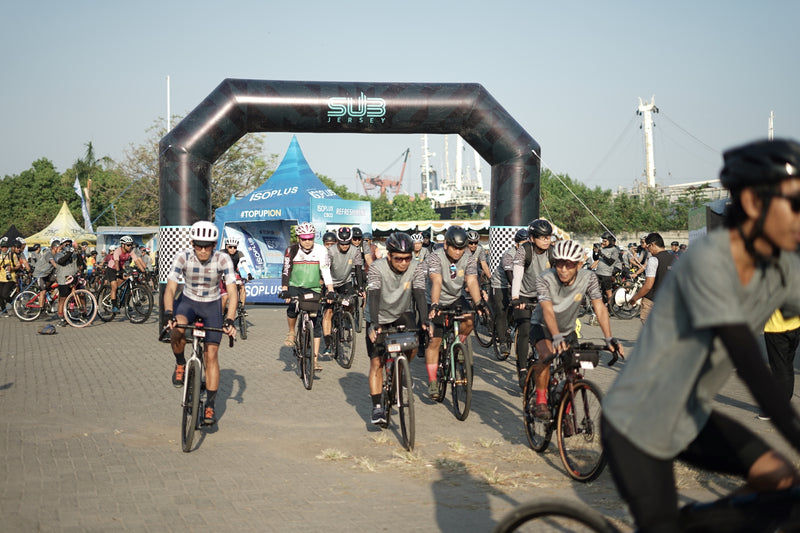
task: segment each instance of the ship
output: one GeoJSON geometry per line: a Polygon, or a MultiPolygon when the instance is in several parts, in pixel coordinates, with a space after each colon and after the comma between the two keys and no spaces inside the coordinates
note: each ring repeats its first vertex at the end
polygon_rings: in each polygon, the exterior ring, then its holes
{"type": "Polygon", "coordinates": [[[429,151],[428,135],[422,134],[422,155],[421,176],[423,196],[430,200],[432,208],[439,214],[441,219],[448,220],[459,218],[468,218],[478,215],[488,217],[488,209],[490,198],[490,193],[483,189],[480,161],[480,156],[473,150],[474,168],[464,164],[464,158],[465,148],[463,139],[457,135],[455,172],[451,176],[449,164],[448,136],[444,136],[444,167],[441,180],[439,173],[430,165],[430,157],[436,155],[429,151]]]}

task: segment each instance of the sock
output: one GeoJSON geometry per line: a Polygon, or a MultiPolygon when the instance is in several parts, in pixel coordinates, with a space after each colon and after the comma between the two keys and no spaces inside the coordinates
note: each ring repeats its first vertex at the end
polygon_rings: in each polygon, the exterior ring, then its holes
{"type": "Polygon", "coordinates": [[[382,394],[373,394],[375,395],[371,395],[372,403],[373,403],[373,407],[380,407],[382,403],[382,394]]]}
{"type": "Polygon", "coordinates": [[[436,381],[437,377],[437,373],[438,365],[436,364],[426,364],[427,371],[429,379],[429,381],[436,381]]]}
{"type": "Polygon", "coordinates": [[[186,361],[185,356],[183,352],[179,353],[173,353],[174,356],[176,360],[176,364],[181,365],[185,365],[186,361]]]}
{"type": "Polygon", "coordinates": [[[215,405],[215,399],[217,392],[216,390],[212,391],[207,389],[206,394],[206,401],[205,403],[206,407],[210,407],[213,409],[215,405]]]}
{"type": "Polygon", "coordinates": [[[536,396],[536,404],[547,403],[546,391],[541,391],[537,389],[535,392],[536,396]]]}
{"type": "Polygon", "coordinates": [[[332,347],[332,335],[325,335],[324,337],[325,347],[328,348],[332,347]]]}

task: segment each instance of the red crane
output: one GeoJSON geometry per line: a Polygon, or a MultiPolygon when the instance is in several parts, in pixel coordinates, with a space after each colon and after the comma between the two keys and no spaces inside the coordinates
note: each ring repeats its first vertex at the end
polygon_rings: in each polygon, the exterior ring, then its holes
{"type": "Polygon", "coordinates": [[[388,189],[394,196],[400,192],[402,181],[408,158],[410,152],[410,148],[408,148],[382,172],[376,175],[363,172],[357,168],[357,175],[362,184],[366,194],[369,195],[369,191],[379,188],[379,196],[385,195],[388,189]],[[385,176],[385,172],[397,163],[402,158],[403,160],[402,168],[399,178],[395,179],[385,176]]]}

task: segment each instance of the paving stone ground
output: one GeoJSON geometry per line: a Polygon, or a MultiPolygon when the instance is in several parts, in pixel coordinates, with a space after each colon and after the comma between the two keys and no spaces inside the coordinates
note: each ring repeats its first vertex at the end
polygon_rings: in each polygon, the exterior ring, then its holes
{"type": "MultiPolygon", "coordinates": [[[[0,513],[4,531],[184,531],[195,526],[211,531],[404,531],[487,532],[514,506],[544,494],[583,499],[624,523],[628,519],[607,472],[591,484],[579,484],[567,479],[554,444],[542,455],[528,448],[521,417],[521,401],[512,360],[501,362],[475,343],[475,383],[471,414],[463,423],[455,419],[449,397],[440,405],[426,399],[425,369],[421,359],[411,362],[415,383],[417,445],[413,453],[404,451],[396,422],[386,431],[371,426],[365,348],[360,341],[353,368],[346,370],[327,360],[311,391],[304,390],[290,349],[281,345],[287,329],[283,306],[250,306],[248,339],[221,349],[221,386],[217,402],[219,424],[201,431],[191,454],[180,450],[180,391],[169,382],[174,362],[168,345],[158,342],[155,318],[140,326],[120,318],[81,329],[59,328],[56,336],[37,335],[46,319],[26,324],[14,318],[0,318],[0,470],[0,513]]],[[[757,408],[735,374],[718,398],[720,408],[745,422],[782,450],[790,453],[770,423],[756,420],[757,408]]],[[[734,487],[733,480],[678,467],[679,484],[685,498],[711,499],[734,487]]],[[[611,326],[629,350],[639,330],[639,322],[614,320],[611,326]]],[[[587,373],[605,391],[620,369],[601,366],[587,373]]],[[[584,337],[599,339],[599,328],[584,325],[584,337]]]]}

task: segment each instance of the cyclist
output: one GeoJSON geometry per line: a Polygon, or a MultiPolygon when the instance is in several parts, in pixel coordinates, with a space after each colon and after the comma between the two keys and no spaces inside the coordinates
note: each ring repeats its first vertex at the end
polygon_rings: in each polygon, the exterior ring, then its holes
{"type": "MultiPolygon", "coordinates": [[[[431,302],[428,317],[433,323],[433,331],[426,350],[426,363],[429,381],[429,394],[432,399],[438,399],[438,389],[437,374],[439,359],[439,350],[442,342],[444,318],[438,311],[454,309],[459,304],[465,312],[470,308],[463,294],[465,285],[475,308],[480,313],[484,313],[485,305],[481,297],[477,274],[477,263],[471,255],[466,253],[468,241],[466,230],[457,226],[452,226],[446,231],[444,246],[431,252],[428,258],[428,274],[430,281],[430,296],[431,302]]],[[[473,328],[473,320],[469,318],[461,323],[460,340],[464,343],[473,328]]]]}
{"type": "MultiPolygon", "coordinates": [[[[544,359],[555,353],[561,353],[568,348],[571,343],[577,340],[575,328],[578,315],[584,296],[588,296],[596,315],[607,346],[612,351],[624,357],[624,351],[617,339],[612,336],[608,309],[604,306],[597,276],[590,270],[582,268],[585,258],[583,249],[577,242],[570,240],[556,242],[553,248],[553,261],[555,266],[542,273],[536,280],[538,304],[532,314],[530,333],[530,344],[535,347],[538,358],[544,359]]],[[[547,390],[550,377],[550,364],[533,363],[536,399],[534,413],[537,418],[550,420],[551,412],[547,405],[547,390]]]]}
{"type": "Polygon", "coordinates": [[[613,277],[615,271],[622,269],[621,251],[616,245],[616,237],[609,231],[605,231],[601,236],[601,246],[598,252],[596,274],[600,282],[601,289],[605,294],[607,303],[611,301],[614,278],[613,277]]]}
{"type": "MultiPolygon", "coordinates": [[[[336,232],[337,246],[328,248],[328,253],[330,260],[330,270],[334,291],[338,294],[348,296],[357,291],[363,298],[364,277],[363,270],[363,258],[359,250],[351,246],[352,236],[352,230],[348,227],[340,227],[336,232]],[[352,281],[354,274],[356,286],[354,287],[352,281]]],[[[324,311],[322,324],[324,341],[326,347],[323,353],[325,357],[332,357],[332,340],[331,335],[333,308],[329,305],[324,311]]]]}
{"type": "MultiPolygon", "coordinates": [[[[426,279],[426,265],[412,259],[413,242],[406,233],[398,232],[391,234],[386,241],[387,257],[375,260],[367,278],[367,336],[366,340],[367,352],[370,358],[369,387],[373,406],[371,420],[373,424],[386,423],[385,410],[381,403],[382,371],[385,362],[381,356],[385,346],[375,344],[378,336],[382,333],[384,328],[405,325],[408,329],[413,328],[429,314],[425,295],[426,279]],[[412,310],[412,299],[417,312],[417,320],[412,310]]],[[[409,356],[411,360],[418,351],[414,350],[409,356]]]]}
{"type": "Polygon", "coordinates": [[[677,458],[699,467],[744,476],[749,490],[766,491],[799,485],[800,477],[793,464],[739,422],[713,409],[713,399],[735,369],[762,409],[795,448],[800,450],[800,420],[768,372],[757,338],[776,307],[787,316],[800,315],[800,259],[794,252],[800,242],[800,142],[783,140],[753,142],[724,152],[720,181],[730,191],[731,203],[726,211],[724,227],[707,233],[673,267],[672,273],[665,278],[649,318],[643,326],[632,355],[603,400],[602,440],[614,481],[642,531],[678,531],[678,515],[673,463],[677,458]]]}
{"type": "Polygon", "coordinates": [[[509,354],[512,340],[508,336],[507,310],[509,306],[510,299],[509,295],[511,282],[513,278],[513,259],[521,243],[528,240],[528,234],[527,229],[519,229],[514,236],[514,243],[503,254],[499,263],[495,269],[490,280],[491,296],[490,301],[493,307],[496,329],[500,346],[500,352],[505,355],[509,354]]]}
{"type": "MultiPolygon", "coordinates": [[[[216,250],[219,233],[216,226],[208,221],[199,221],[190,226],[191,249],[182,250],[175,255],[167,280],[164,296],[164,316],[171,331],[171,347],[176,363],[172,378],[173,386],[180,387],[184,384],[186,359],[184,353],[186,342],[184,329],[180,327],[201,318],[205,326],[224,329],[225,334],[235,336],[234,318],[236,313],[237,295],[232,261],[228,254],[216,250]],[[226,279],[226,287],[229,294],[229,307],[224,322],[219,281],[226,279]],[[182,294],[176,302],[175,295],[180,279],[185,280],[182,294]]],[[[218,355],[222,333],[208,330],[205,337],[206,401],[203,417],[205,425],[215,424],[215,400],[219,384],[220,373],[218,355]]]]}
{"type": "Polygon", "coordinates": [[[521,304],[534,304],[536,300],[536,277],[550,267],[550,248],[552,241],[553,228],[549,221],[540,218],[532,221],[528,227],[528,240],[522,243],[517,249],[513,262],[513,278],[511,284],[511,298],[510,305],[515,308],[513,313],[517,329],[516,360],[520,388],[523,388],[528,368],[529,346],[525,339],[529,339],[532,310],[528,308],[523,308],[521,304]]]}
{"type": "MultiPolygon", "coordinates": [[[[313,293],[314,300],[319,301],[321,296],[320,277],[324,283],[327,291],[326,297],[331,302],[335,297],[330,269],[330,258],[325,247],[314,242],[315,234],[315,228],[313,224],[305,222],[297,226],[295,233],[299,239],[299,243],[290,245],[285,252],[281,286],[278,297],[289,303],[292,296],[301,296],[306,294],[313,293]]],[[[293,346],[294,342],[297,317],[297,310],[294,305],[289,305],[286,312],[289,331],[284,342],[285,346],[293,346]]],[[[313,319],[314,327],[314,337],[313,344],[315,367],[316,372],[322,370],[318,363],[318,357],[322,330],[321,325],[321,314],[317,313],[313,319]]]]}
{"type": "Polygon", "coordinates": [[[426,261],[429,252],[428,248],[424,246],[423,239],[423,235],[420,233],[416,233],[412,236],[412,240],[414,245],[412,254],[412,258],[416,261],[421,263],[426,261]]]}
{"type": "Polygon", "coordinates": [[[328,231],[323,234],[323,243],[326,248],[331,248],[337,241],[336,233],[332,231],[328,231]]]}
{"type": "Polygon", "coordinates": [[[491,272],[489,267],[485,250],[479,243],[480,238],[478,232],[474,230],[470,230],[467,232],[468,240],[468,248],[469,252],[475,259],[478,265],[479,271],[484,279],[488,281],[491,279],[491,272]]]}
{"type": "MultiPolygon", "coordinates": [[[[234,269],[235,283],[238,288],[238,301],[245,305],[246,295],[244,284],[242,282],[242,276],[240,272],[247,267],[247,260],[242,252],[238,251],[239,239],[235,237],[229,237],[224,240],[225,250],[231,259],[234,269]]],[[[222,300],[223,309],[227,308],[227,291],[224,287],[228,280],[224,280],[220,286],[223,295],[222,300]]],[[[254,278],[249,274],[247,279],[251,280],[254,278]]],[[[247,315],[246,311],[244,314],[247,315]]]]}
{"type": "Polygon", "coordinates": [[[54,237],[50,239],[48,248],[43,248],[33,273],[33,277],[37,280],[37,287],[40,292],[39,295],[38,306],[43,308],[46,293],[55,281],[55,272],[56,264],[53,259],[54,255],[58,252],[60,245],[60,239],[54,237]]]}
{"type": "Polygon", "coordinates": [[[132,237],[128,236],[124,236],[120,238],[120,246],[113,251],[107,258],[107,267],[105,272],[106,278],[111,287],[111,295],[112,313],[119,313],[117,298],[117,288],[121,285],[124,280],[124,270],[125,264],[131,259],[142,272],[146,272],[146,266],[144,262],[137,254],[132,237]]]}
{"type": "Polygon", "coordinates": [[[76,275],[86,266],[82,257],[76,249],[73,241],[67,239],[62,242],[58,252],[54,257],[54,261],[56,264],[55,272],[59,295],[57,313],[59,320],[56,326],[65,327],[68,325],[64,317],[64,308],[66,299],[72,291],[72,285],[76,275]]]}
{"type": "MultiPolygon", "coordinates": [[[[4,310],[7,303],[11,303],[9,299],[17,279],[17,274],[21,266],[21,260],[24,261],[10,241],[8,237],[2,237],[0,240],[0,313],[4,310]]],[[[5,314],[8,318],[11,314],[5,314]]]]}

